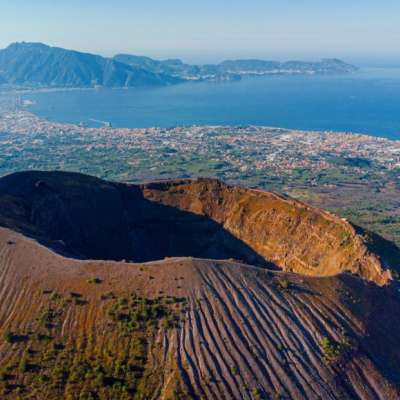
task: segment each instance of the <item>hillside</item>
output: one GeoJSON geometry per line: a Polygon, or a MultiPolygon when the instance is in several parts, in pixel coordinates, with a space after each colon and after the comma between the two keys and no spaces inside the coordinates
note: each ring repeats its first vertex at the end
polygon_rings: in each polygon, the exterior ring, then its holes
{"type": "Polygon", "coordinates": [[[50,46],[40,43],[21,42],[11,44],[5,49],[0,50],[0,84],[5,84],[41,88],[45,87],[68,88],[113,87],[135,87],[168,85],[190,80],[232,80],[239,79],[243,75],[284,74],[321,74],[354,72],[356,68],[339,60],[323,60],[319,62],[290,62],[284,63],[256,60],[241,60],[227,61],[214,65],[191,65],[175,59],[160,61],[145,57],[121,54],[111,58],[50,46]]]}
{"type": "Polygon", "coordinates": [[[289,61],[283,62],[259,60],[255,59],[250,59],[246,60],[227,60],[218,65],[218,69],[226,72],[235,73],[242,75],[285,74],[335,74],[356,72],[357,68],[338,59],[324,59],[320,61],[313,62],[301,61],[289,61]]]}
{"type": "Polygon", "coordinates": [[[317,62],[297,61],[290,61],[284,62],[260,60],[256,59],[238,60],[227,60],[218,64],[192,65],[184,63],[178,59],[172,59],[159,61],[147,57],[124,54],[119,54],[114,57],[115,60],[133,66],[147,69],[155,73],[163,73],[179,77],[184,79],[199,80],[207,80],[240,79],[241,76],[256,75],[280,75],[323,74],[339,74],[356,72],[357,68],[338,59],[325,59],[317,62]]]}
{"type": "Polygon", "coordinates": [[[400,396],[398,376],[400,334],[400,301],[397,282],[392,282],[388,268],[395,268],[380,252],[387,244],[373,234],[368,244],[350,224],[333,215],[275,194],[230,186],[211,179],[183,180],[134,185],[112,183],[79,174],[29,172],[11,175],[0,180],[0,379],[1,398],[68,399],[186,399],[190,398],[231,399],[395,399],[400,396]]]}
{"type": "Polygon", "coordinates": [[[43,87],[92,87],[96,86],[113,87],[126,87],[160,85],[179,82],[176,78],[153,73],[145,69],[126,65],[114,60],[95,55],[49,46],[39,43],[22,43],[13,43],[5,49],[0,50],[0,75],[10,84],[43,87]]]}

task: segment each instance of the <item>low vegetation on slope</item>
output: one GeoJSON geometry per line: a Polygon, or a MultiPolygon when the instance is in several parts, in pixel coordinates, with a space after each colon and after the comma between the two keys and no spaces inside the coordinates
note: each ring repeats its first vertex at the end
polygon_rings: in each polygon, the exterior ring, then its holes
{"type": "MultiPolygon", "coordinates": [[[[41,294],[39,315],[29,325],[29,329],[6,330],[2,336],[6,343],[5,350],[13,355],[1,366],[0,377],[0,389],[2,398],[89,399],[103,398],[108,399],[147,399],[157,390],[157,378],[154,371],[148,372],[149,355],[153,348],[155,337],[180,326],[182,317],[185,312],[186,299],[161,296],[153,299],[137,297],[135,293],[125,297],[116,297],[112,292],[102,295],[101,299],[108,314],[101,323],[103,329],[110,333],[110,338],[100,347],[94,346],[89,353],[84,338],[71,336],[63,332],[63,324],[68,316],[77,312],[74,308],[87,307],[88,301],[78,293],[72,292],[66,297],[46,288],[41,294]]],[[[175,382],[174,390],[177,394],[179,389],[175,382]]]]}

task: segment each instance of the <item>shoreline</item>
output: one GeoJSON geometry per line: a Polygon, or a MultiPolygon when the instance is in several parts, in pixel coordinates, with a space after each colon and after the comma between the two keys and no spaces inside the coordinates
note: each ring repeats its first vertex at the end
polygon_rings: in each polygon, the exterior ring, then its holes
{"type": "MultiPolygon", "coordinates": [[[[345,90],[328,92],[328,98],[322,97],[324,106],[319,106],[315,101],[302,107],[303,94],[293,99],[300,102],[298,107],[292,99],[287,105],[285,101],[279,98],[277,107],[272,99],[280,85],[279,78],[271,79],[272,85],[266,82],[262,89],[257,89],[257,83],[262,77],[249,77],[243,81],[251,82],[242,87],[240,82],[223,87],[218,84],[208,82],[205,86],[195,86],[183,89],[183,84],[159,88],[25,88],[0,91],[0,113],[8,108],[3,108],[1,102],[10,104],[11,108],[29,112],[54,124],[83,125],[89,128],[98,129],[105,123],[119,129],[172,129],[196,126],[223,126],[230,129],[243,126],[248,127],[254,126],[295,131],[364,135],[396,141],[400,140],[400,126],[394,109],[389,113],[382,112],[378,109],[373,112],[375,116],[363,119],[359,113],[365,108],[367,112],[372,105],[370,97],[363,100],[363,90],[358,91],[359,86],[351,86],[345,90]],[[237,101],[225,97],[235,97],[244,95],[250,98],[242,107],[237,101]],[[245,95],[246,90],[255,96],[245,95]],[[76,106],[82,100],[83,107],[76,106]],[[283,106],[285,112],[280,111],[283,106]],[[271,93],[267,94],[270,87],[271,93]]],[[[290,93],[296,94],[299,89],[306,90],[308,83],[299,83],[290,93]]],[[[383,80],[385,74],[372,74],[373,81],[380,76],[383,80]]],[[[361,88],[365,88],[367,80],[360,78],[359,82],[364,81],[361,88]]],[[[362,68],[361,74],[367,78],[369,74],[362,68]]],[[[333,86],[329,83],[323,84],[321,88],[333,86]]],[[[350,78],[359,74],[350,74],[350,78]]],[[[316,90],[322,84],[317,83],[316,90]]],[[[319,78],[315,82],[322,82],[319,78]]],[[[375,94],[367,92],[369,96],[375,94]]]]}
{"type": "MultiPolygon", "coordinates": [[[[173,131],[179,129],[231,129],[236,130],[245,129],[258,129],[272,131],[282,134],[299,134],[334,135],[349,136],[372,139],[381,142],[387,141],[398,143],[400,139],[389,138],[382,136],[378,136],[366,133],[347,131],[321,130],[287,128],[280,126],[245,124],[241,125],[199,124],[179,125],[167,127],[160,126],[138,127],[122,127],[108,126],[109,121],[91,120],[103,124],[103,126],[95,127],[82,125],[82,123],[73,123],[58,121],[53,121],[49,119],[41,117],[35,113],[26,109],[30,106],[24,107],[14,111],[6,111],[0,114],[0,129],[2,128],[1,121],[4,119],[12,119],[17,115],[23,118],[28,118],[39,123],[42,127],[45,125],[51,125],[54,129],[65,130],[85,130],[92,131],[101,130],[103,133],[105,130],[126,132],[131,130],[134,134],[139,131],[153,130],[162,131],[173,131]]],[[[14,129],[12,133],[22,133],[22,131],[16,131],[14,129]]]]}

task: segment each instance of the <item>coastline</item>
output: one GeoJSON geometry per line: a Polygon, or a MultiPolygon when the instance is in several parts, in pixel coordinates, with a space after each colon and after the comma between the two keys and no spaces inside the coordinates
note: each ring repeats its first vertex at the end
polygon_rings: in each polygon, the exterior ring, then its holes
{"type": "Polygon", "coordinates": [[[40,117],[56,122],[78,124],[82,122],[88,126],[99,127],[90,120],[109,121],[114,127],[143,128],[161,127],[166,128],[197,125],[240,126],[256,126],[279,127],[290,130],[341,132],[348,132],[389,138],[396,140],[400,139],[400,127],[398,117],[400,112],[396,89],[400,78],[386,79],[383,74],[372,73],[369,80],[369,72],[345,77],[256,77],[228,83],[202,82],[188,83],[159,88],[121,89],[47,89],[22,91],[13,95],[24,100],[30,100],[36,103],[27,109],[40,117]]]}
{"type": "MultiPolygon", "coordinates": [[[[115,132],[122,132],[126,133],[132,130],[132,133],[155,130],[160,131],[164,130],[171,131],[178,129],[202,128],[207,129],[229,129],[233,130],[244,129],[260,129],[290,134],[307,134],[351,136],[370,139],[379,142],[400,142],[400,138],[398,139],[387,138],[383,136],[377,136],[367,133],[346,131],[294,129],[280,126],[256,125],[222,125],[206,124],[178,125],[170,127],[155,126],[145,127],[122,127],[104,126],[98,127],[84,126],[86,124],[68,123],[57,121],[53,121],[39,116],[35,113],[26,109],[31,105],[28,105],[14,111],[6,111],[0,114],[0,132],[21,133],[25,133],[27,130],[26,122],[32,123],[31,132],[49,133],[54,133],[54,131],[61,130],[64,132],[72,130],[83,132],[87,131],[106,130],[110,133],[115,132]],[[19,119],[23,119],[23,124],[19,125],[19,119]]],[[[99,123],[106,123],[109,121],[102,121],[98,120],[99,123]]]]}

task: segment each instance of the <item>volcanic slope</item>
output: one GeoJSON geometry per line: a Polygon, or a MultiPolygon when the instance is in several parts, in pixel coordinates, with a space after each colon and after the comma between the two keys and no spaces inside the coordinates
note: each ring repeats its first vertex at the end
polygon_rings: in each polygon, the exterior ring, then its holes
{"type": "MultiPolygon", "coordinates": [[[[322,211],[272,194],[231,187],[212,180],[178,181],[135,186],[109,183],[82,175],[62,173],[23,173],[0,179],[0,320],[0,392],[3,399],[185,399],[189,398],[232,399],[399,399],[400,331],[400,302],[398,284],[392,280],[383,257],[373,253],[348,223],[322,211]],[[264,267],[292,269],[295,264],[285,265],[283,261],[295,258],[307,265],[319,255],[321,269],[315,263],[303,270],[308,276],[268,269],[264,267]],[[302,210],[294,225],[281,232],[281,238],[268,239],[285,213],[289,213],[288,221],[295,219],[291,207],[302,210]],[[264,246],[255,247],[256,236],[249,238],[246,224],[262,222],[260,241],[264,246]],[[289,244],[289,234],[301,245],[297,229],[303,229],[304,246],[302,251],[289,244]],[[279,249],[278,242],[284,247],[287,257],[266,257],[271,248],[279,249]],[[312,235],[316,249],[311,257],[307,252],[307,233],[312,235]],[[281,217],[265,220],[271,207],[281,217]],[[336,237],[342,238],[342,229],[349,235],[342,246],[336,237]],[[349,270],[365,277],[344,274],[346,262],[349,270]],[[232,207],[239,202],[243,205],[243,213],[232,207]],[[329,269],[325,265],[328,250],[331,255],[329,269]],[[328,238],[332,238],[323,252],[322,244],[328,238]],[[257,218],[248,219],[254,210],[259,213],[257,218]],[[254,266],[239,262],[236,258],[258,265],[254,266]],[[232,225],[242,223],[242,231],[232,225]],[[236,221],[231,215],[242,214],[236,221]],[[125,256],[129,261],[116,261],[125,256]]],[[[391,261],[395,249],[384,243],[390,250],[391,261]]]]}

